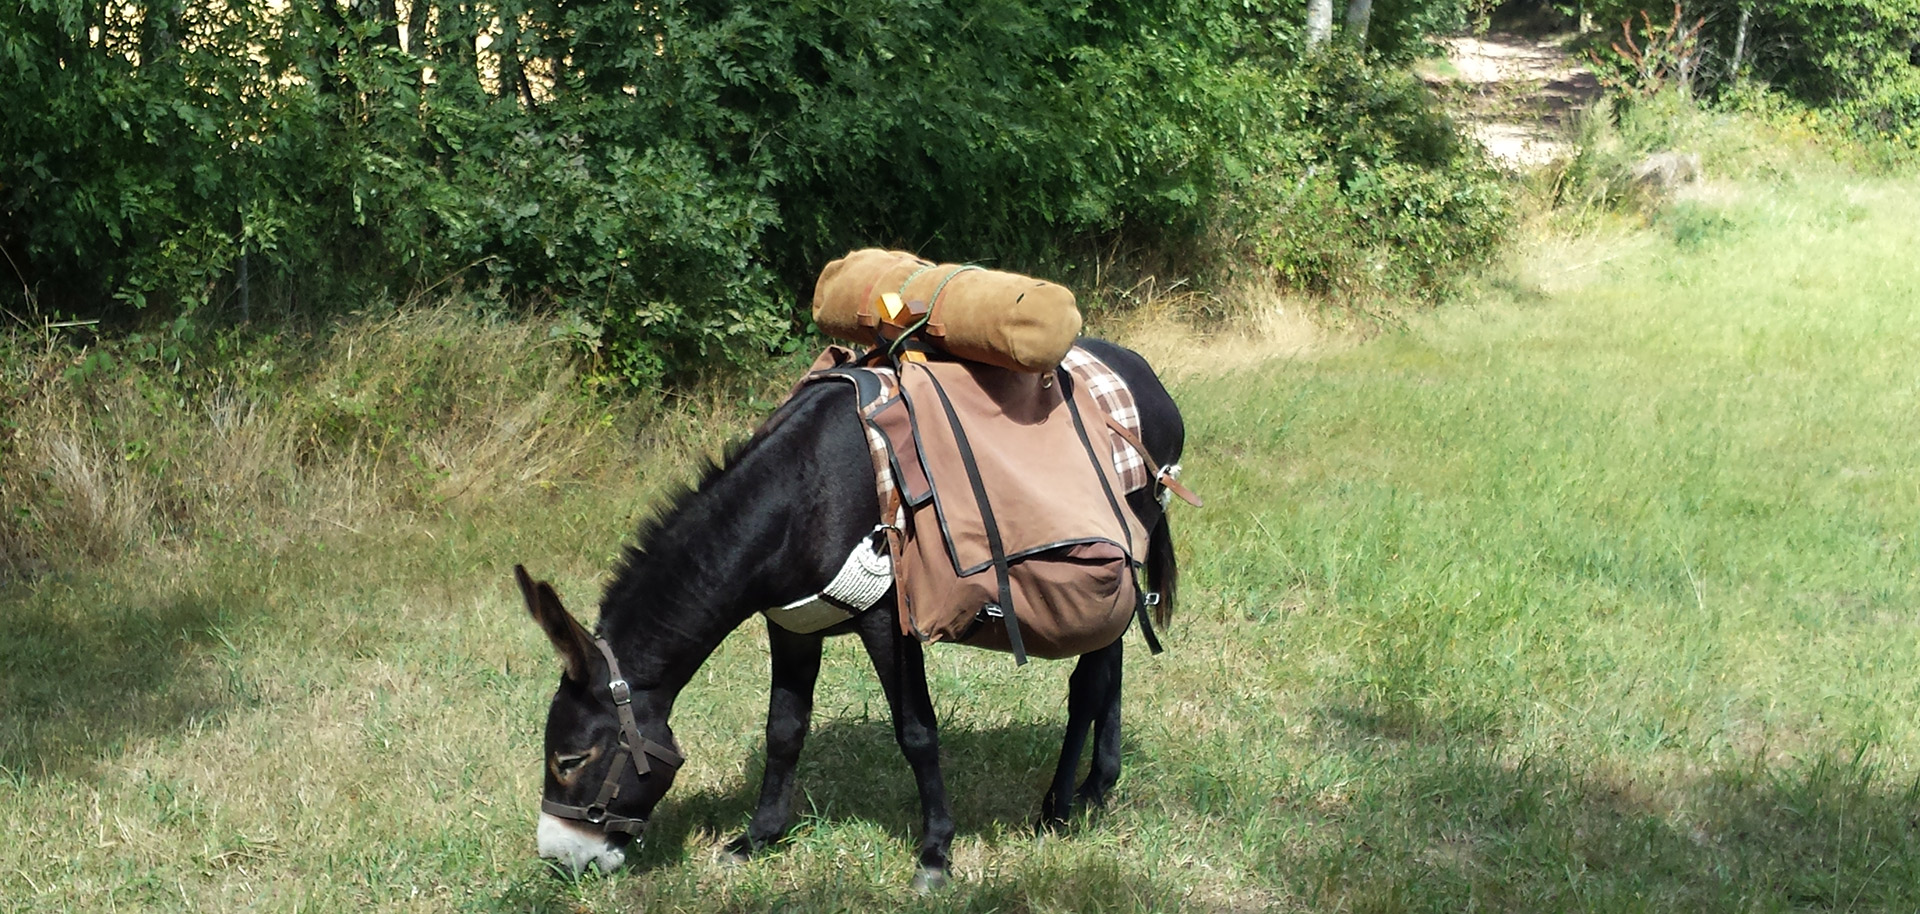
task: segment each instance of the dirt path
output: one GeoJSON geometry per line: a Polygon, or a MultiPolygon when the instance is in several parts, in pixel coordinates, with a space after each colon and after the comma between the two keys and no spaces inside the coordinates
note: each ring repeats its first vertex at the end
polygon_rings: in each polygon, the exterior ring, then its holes
{"type": "Polygon", "coordinates": [[[1420,76],[1445,95],[1470,132],[1486,146],[1495,159],[1516,170],[1531,169],[1572,153],[1567,139],[1573,113],[1588,106],[1600,94],[1597,79],[1565,47],[1571,35],[1536,37],[1492,32],[1483,36],[1445,39],[1446,63],[1424,69],[1420,76]]]}

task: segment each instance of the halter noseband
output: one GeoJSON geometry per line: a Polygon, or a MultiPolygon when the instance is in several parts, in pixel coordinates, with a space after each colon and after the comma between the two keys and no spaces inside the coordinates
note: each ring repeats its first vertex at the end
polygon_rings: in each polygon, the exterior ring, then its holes
{"type": "Polygon", "coordinates": [[[588,806],[574,806],[543,799],[540,806],[543,812],[562,818],[586,822],[610,833],[619,832],[639,838],[644,832],[649,820],[609,814],[607,805],[619,797],[619,777],[625,760],[630,759],[637,775],[643,777],[650,772],[649,756],[671,769],[678,769],[685,761],[677,751],[641,736],[631,706],[631,688],[622,675],[610,646],[603,637],[593,641],[607,662],[610,676],[609,687],[621,725],[622,740],[596,799],[588,806]]]}

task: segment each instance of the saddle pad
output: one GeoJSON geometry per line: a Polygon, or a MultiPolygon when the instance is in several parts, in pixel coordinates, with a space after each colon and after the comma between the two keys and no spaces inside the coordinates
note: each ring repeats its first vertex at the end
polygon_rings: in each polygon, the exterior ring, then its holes
{"type": "MultiPolygon", "coordinates": [[[[1100,409],[1138,438],[1143,434],[1141,417],[1131,390],[1117,372],[1082,347],[1075,346],[1060,363],[1092,397],[1100,409]]],[[[1146,462],[1119,433],[1104,429],[1111,442],[1112,458],[1122,494],[1130,494],[1148,486],[1152,481],[1146,462]]],[[[882,393],[871,406],[876,409],[898,397],[899,383],[891,367],[864,368],[880,382],[882,393]]],[[[877,466],[885,466],[887,457],[887,440],[871,424],[863,424],[877,466]]],[[[809,371],[833,367],[851,359],[851,351],[835,345],[823,353],[809,371]]],[[[897,487],[890,473],[876,473],[876,487],[884,503],[897,487]]],[[[1105,425],[1096,417],[1086,417],[1090,427],[1105,425]]]]}
{"type": "MultiPolygon", "coordinates": [[[[1093,398],[1098,406],[1137,439],[1142,437],[1142,420],[1135,400],[1124,380],[1106,364],[1081,347],[1075,346],[1060,363],[1093,398]]],[[[1122,493],[1131,493],[1146,487],[1152,481],[1145,459],[1119,433],[1106,430],[1111,440],[1113,460],[1122,493]]]]}

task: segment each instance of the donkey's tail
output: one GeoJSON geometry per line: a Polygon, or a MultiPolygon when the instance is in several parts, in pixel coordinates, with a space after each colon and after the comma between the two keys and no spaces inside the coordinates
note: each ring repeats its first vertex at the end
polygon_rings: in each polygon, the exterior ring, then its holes
{"type": "Polygon", "coordinates": [[[1150,533],[1146,558],[1146,567],[1151,585],[1160,597],[1154,613],[1154,624],[1165,628],[1170,622],[1173,612],[1178,583],[1178,567],[1166,513],[1163,509],[1150,533]]]}

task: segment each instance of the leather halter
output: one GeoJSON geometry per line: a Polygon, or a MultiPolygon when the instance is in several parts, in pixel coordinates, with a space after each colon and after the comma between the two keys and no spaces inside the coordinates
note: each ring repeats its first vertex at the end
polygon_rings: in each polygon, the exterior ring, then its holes
{"type": "Polygon", "coordinates": [[[619,780],[624,762],[629,758],[637,775],[644,778],[651,769],[649,756],[671,769],[678,769],[685,761],[677,751],[641,736],[631,706],[631,688],[622,675],[610,646],[604,638],[597,637],[594,642],[606,661],[610,676],[609,687],[621,726],[622,738],[596,799],[588,806],[566,805],[542,798],[541,811],[558,817],[590,823],[609,833],[618,832],[640,838],[648,823],[647,819],[615,815],[608,812],[608,805],[620,795],[619,780]]]}

